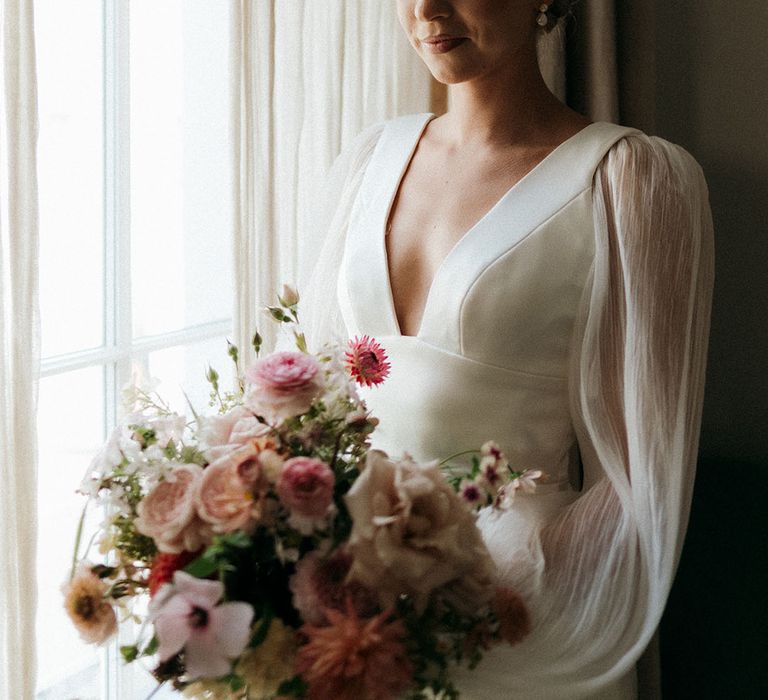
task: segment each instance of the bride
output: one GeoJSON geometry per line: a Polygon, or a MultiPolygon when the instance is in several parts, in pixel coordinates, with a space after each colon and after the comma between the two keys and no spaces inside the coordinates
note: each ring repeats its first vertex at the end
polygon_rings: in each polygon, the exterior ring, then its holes
{"type": "Polygon", "coordinates": [[[546,88],[536,62],[537,33],[551,29],[570,9],[568,0],[535,4],[532,0],[396,0],[399,19],[412,45],[437,80],[451,86],[451,108],[445,116],[411,115],[371,127],[338,159],[330,178],[325,242],[308,287],[308,335],[316,342],[335,336],[372,335],[387,349],[392,365],[391,378],[365,395],[370,409],[381,419],[373,445],[398,456],[404,450],[425,461],[472,449],[493,438],[517,468],[543,469],[550,478],[534,493],[519,496],[511,513],[482,512],[478,523],[497,566],[499,582],[516,587],[527,598],[535,629],[520,646],[493,649],[475,672],[457,676],[458,687],[466,698],[637,698],[636,664],[657,629],[676,569],[687,523],[697,452],[713,272],[712,234],[706,187],[698,164],[681,148],[635,130],[588,120],[562,105],[546,88]]]}

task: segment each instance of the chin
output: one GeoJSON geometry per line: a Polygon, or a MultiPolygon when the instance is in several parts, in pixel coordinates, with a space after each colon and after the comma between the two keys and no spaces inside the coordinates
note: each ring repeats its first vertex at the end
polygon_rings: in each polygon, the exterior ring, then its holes
{"type": "Polygon", "coordinates": [[[474,70],[468,66],[448,65],[448,62],[431,60],[429,61],[424,61],[426,66],[436,81],[446,85],[453,85],[471,80],[479,75],[481,71],[474,70]]]}

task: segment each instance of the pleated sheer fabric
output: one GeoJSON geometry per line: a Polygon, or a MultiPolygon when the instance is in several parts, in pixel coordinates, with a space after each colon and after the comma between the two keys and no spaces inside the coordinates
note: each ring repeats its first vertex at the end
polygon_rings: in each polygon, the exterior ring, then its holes
{"type": "MultiPolygon", "coordinates": [[[[706,185],[700,167],[683,149],[657,138],[634,134],[619,141],[599,165],[594,177],[593,201],[595,257],[574,333],[570,379],[572,418],[583,460],[585,483],[580,495],[543,524],[537,535],[544,570],[534,612],[537,622],[533,635],[519,647],[493,651],[480,668],[483,691],[467,697],[593,698],[634,697],[634,686],[621,684],[648,645],[662,615],[681,552],[691,502],[700,425],[713,277],[713,232],[706,185]]],[[[326,195],[327,211],[317,219],[329,231],[302,306],[311,344],[347,336],[335,296],[346,226],[360,179],[382,127],[376,126],[363,133],[334,166],[326,195]]]]}
{"type": "Polygon", "coordinates": [[[33,11],[32,0],[1,0],[0,5],[0,62],[3,70],[0,76],[0,698],[32,699],[35,689],[36,522],[36,410],[39,361],[38,270],[37,264],[38,226],[36,160],[37,121],[33,11]]]}
{"type": "Polygon", "coordinates": [[[268,350],[276,340],[275,325],[264,321],[260,309],[274,301],[282,283],[302,281],[314,263],[325,233],[316,223],[318,188],[336,155],[367,125],[404,113],[428,111],[430,96],[430,74],[410,47],[396,17],[393,3],[376,0],[237,0],[233,14],[233,51],[239,103],[232,123],[239,172],[236,208],[239,212],[234,263],[236,283],[236,342],[247,355],[254,326],[258,324],[268,350]]]}

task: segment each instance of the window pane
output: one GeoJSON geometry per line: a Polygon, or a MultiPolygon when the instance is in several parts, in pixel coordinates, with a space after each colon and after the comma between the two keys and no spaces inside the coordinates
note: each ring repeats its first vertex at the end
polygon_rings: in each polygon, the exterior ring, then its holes
{"type": "Polygon", "coordinates": [[[230,318],[232,297],[233,159],[231,128],[230,3],[212,3],[205,0],[167,0],[161,3],[131,2],[131,207],[133,327],[134,337],[157,334],[214,320],[230,318]]]}
{"type": "Polygon", "coordinates": [[[63,3],[57,0],[37,0],[35,8],[40,131],[38,156],[40,207],[40,300],[42,320],[42,354],[48,356],[101,345],[103,336],[103,165],[102,10],[100,1],[80,0],[63,3]]]}
{"type": "MultiPolygon", "coordinates": [[[[37,643],[39,664],[38,685],[41,698],[94,698],[99,696],[99,649],[82,642],[64,610],[60,586],[67,578],[70,570],[77,524],[86,500],[84,496],[75,493],[91,460],[103,441],[104,433],[104,392],[103,369],[99,366],[44,378],[40,382],[38,421],[39,444],[38,537],[38,586],[37,643]]],[[[89,522],[84,531],[93,533],[102,516],[99,512],[91,512],[89,522]]],[[[80,547],[82,555],[87,538],[80,547]]]]}
{"type": "Polygon", "coordinates": [[[233,364],[227,353],[226,339],[221,337],[190,345],[171,348],[149,354],[145,372],[161,381],[157,391],[170,405],[172,409],[186,415],[192,416],[184,392],[197,413],[214,413],[217,409],[209,407],[210,387],[205,378],[206,371],[210,364],[220,375],[221,392],[231,391],[234,374],[232,370],[233,364]]]}

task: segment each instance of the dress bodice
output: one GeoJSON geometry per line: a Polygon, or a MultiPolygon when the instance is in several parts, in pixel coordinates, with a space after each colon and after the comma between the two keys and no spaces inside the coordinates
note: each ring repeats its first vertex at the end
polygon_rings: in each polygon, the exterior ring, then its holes
{"type": "Polygon", "coordinates": [[[680,556],[692,494],[702,404],[713,275],[713,230],[702,169],[684,149],[657,137],[605,123],[593,123],[564,142],[510,190],[455,244],[432,280],[417,336],[401,335],[391,293],[385,239],[386,223],[401,181],[431,116],[425,113],[372,126],[342,156],[325,199],[333,212],[308,293],[312,341],[366,334],[374,336],[389,353],[392,374],[382,385],[363,392],[370,410],[381,420],[371,442],[396,458],[406,449],[418,462],[444,458],[496,439],[515,467],[543,469],[551,479],[534,494],[521,496],[506,513],[484,509],[476,521],[497,568],[498,584],[515,587],[528,602],[534,622],[531,634],[517,647],[494,647],[474,673],[457,675],[457,685],[467,700],[560,700],[635,699],[634,666],[657,628],[680,556]],[[568,477],[579,458],[584,465],[584,485],[579,491],[568,477]]]}
{"type": "Polygon", "coordinates": [[[453,247],[432,280],[418,334],[413,337],[400,334],[390,286],[385,239],[386,222],[401,180],[432,114],[402,117],[386,124],[367,168],[351,212],[338,288],[340,304],[349,335],[371,334],[385,347],[392,361],[392,377],[364,394],[370,409],[382,421],[374,436],[374,445],[396,455],[406,448],[416,459],[427,460],[475,449],[490,438],[498,442],[516,467],[541,469],[548,474],[550,486],[564,486],[577,455],[569,408],[569,357],[575,319],[595,253],[592,211],[592,181],[597,165],[614,142],[633,130],[605,123],[593,123],[564,142],[508,191],[453,247]]]}

